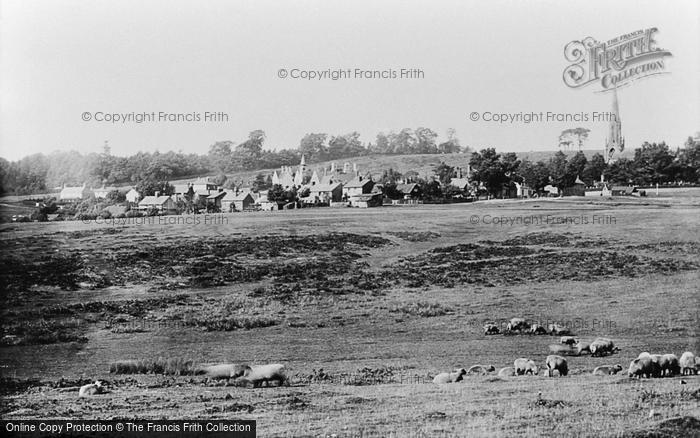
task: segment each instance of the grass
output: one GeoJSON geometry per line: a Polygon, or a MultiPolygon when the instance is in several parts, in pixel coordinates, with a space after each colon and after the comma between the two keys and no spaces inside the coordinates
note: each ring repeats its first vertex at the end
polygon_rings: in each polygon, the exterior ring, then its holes
{"type": "MultiPolygon", "coordinates": [[[[17,257],[38,252],[77,254],[78,276],[85,269],[112,277],[112,286],[47,284],[44,276],[3,293],[3,322],[76,318],[87,342],[0,347],[1,375],[14,378],[13,392],[0,401],[2,418],[134,418],[256,418],[261,435],[270,436],[363,436],[640,436],[646,432],[688,437],[697,431],[699,376],[634,381],[622,376],[591,376],[595,366],[620,363],[624,366],[641,351],[680,353],[699,350],[697,278],[697,205],[650,199],[626,203],[550,200],[357,210],[326,210],[231,215],[229,225],[189,227],[127,226],[112,234],[81,223],[4,225],[0,238],[17,257]],[[483,336],[482,325],[485,320],[504,321],[516,316],[538,321],[574,321],[577,339],[610,336],[622,350],[609,357],[568,356],[570,375],[562,378],[469,376],[463,383],[437,386],[430,379],[439,372],[479,364],[510,367],[516,357],[530,357],[542,367],[552,336],[483,336]],[[285,363],[292,383],[290,387],[254,389],[225,386],[205,386],[181,366],[157,365],[159,358],[179,358],[184,353],[198,363],[285,363]],[[470,215],[514,216],[535,214],[616,216],[616,224],[549,225],[500,227],[467,224],[470,215]],[[110,381],[112,393],[85,404],[55,386],[62,380],[103,379],[110,381]],[[219,269],[254,270],[265,267],[264,275],[200,284],[189,280],[219,269]],[[146,374],[109,374],[110,364],[127,357],[140,359],[146,374]],[[138,327],[141,322],[156,322],[141,332],[114,327],[138,327]],[[159,275],[159,266],[170,267],[167,275],[159,275]],[[436,275],[447,268],[450,277],[436,275]]],[[[39,269],[24,257],[25,269],[39,269]]]]}

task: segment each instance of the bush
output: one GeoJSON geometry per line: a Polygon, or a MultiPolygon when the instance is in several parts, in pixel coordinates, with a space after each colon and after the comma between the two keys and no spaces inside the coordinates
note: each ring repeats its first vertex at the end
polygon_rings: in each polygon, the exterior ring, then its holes
{"type": "Polygon", "coordinates": [[[129,218],[136,217],[142,217],[143,215],[142,213],[136,210],[128,210],[130,211],[126,212],[125,217],[129,218]]]}
{"type": "Polygon", "coordinates": [[[108,219],[112,218],[112,215],[110,211],[106,210],[102,210],[99,214],[99,217],[102,219],[108,219]]]}
{"type": "Polygon", "coordinates": [[[95,220],[97,218],[97,214],[82,212],[84,213],[79,213],[74,216],[75,221],[76,220],[85,221],[95,220]]]}
{"type": "Polygon", "coordinates": [[[118,213],[120,214],[116,215],[116,218],[125,218],[128,216],[124,213],[118,213]]]}

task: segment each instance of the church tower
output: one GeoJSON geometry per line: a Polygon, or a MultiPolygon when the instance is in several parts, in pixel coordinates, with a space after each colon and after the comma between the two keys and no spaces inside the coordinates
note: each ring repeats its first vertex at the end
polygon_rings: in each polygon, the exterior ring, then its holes
{"type": "Polygon", "coordinates": [[[613,91],[613,97],[612,112],[608,130],[608,135],[606,139],[606,143],[604,156],[606,164],[611,164],[615,162],[620,158],[620,154],[624,149],[624,137],[622,137],[621,122],[619,111],[617,92],[616,86],[613,91]]]}

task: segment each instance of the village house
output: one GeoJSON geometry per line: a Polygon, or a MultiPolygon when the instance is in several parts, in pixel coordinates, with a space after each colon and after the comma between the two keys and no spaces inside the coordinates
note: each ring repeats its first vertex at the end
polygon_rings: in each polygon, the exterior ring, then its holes
{"type": "Polygon", "coordinates": [[[354,196],[371,193],[374,186],[374,183],[370,177],[357,176],[357,177],[348,182],[343,188],[343,196],[348,199],[354,196]]]}
{"type": "Polygon", "coordinates": [[[176,206],[171,196],[161,196],[157,191],[155,196],[147,196],[142,199],[138,204],[138,210],[142,211],[146,211],[152,208],[156,210],[161,214],[172,214],[176,213],[176,206]]]}
{"type": "Polygon", "coordinates": [[[353,207],[363,208],[378,207],[383,205],[383,195],[380,193],[370,193],[368,194],[361,194],[353,195],[350,199],[350,205],[353,207]]]}
{"type": "Polygon", "coordinates": [[[61,191],[59,196],[59,200],[67,202],[78,202],[88,198],[93,192],[87,188],[84,182],[82,186],[72,187],[63,187],[61,191]]]}
{"type": "Polygon", "coordinates": [[[343,195],[343,185],[340,183],[332,183],[330,184],[313,184],[309,187],[310,191],[309,199],[310,198],[324,204],[330,204],[330,202],[340,202],[343,195]]]}
{"type": "Polygon", "coordinates": [[[221,199],[221,211],[226,212],[237,211],[241,212],[249,209],[257,202],[249,190],[244,192],[229,191],[224,193],[226,194],[221,199]]]}
{"type": "Polygon", "coordinates": [[[126,194],[126,201],[131,204],[135,204],[138,203],[141,197],[140,193],[134,188],[131,188],[126,194]]]}
{"type": "Polygon", "coordinates": [[[407,201],[414,200],[418,200],[422,197],[422,192],[420,186],[416,183],[405,183],[403,184],[399,184],[395,187],[397,191],[403,194],[403,199],[407,201]]]}
{"type": "Polygon", "coordinates": [[[223,204],[222,199],[226,196],[227,192],[223,191],[223,189],[218,189],[220,190],[212,193],[206,198],[207,202],[207,207],[214,210],[223,211],[223,204]]]}

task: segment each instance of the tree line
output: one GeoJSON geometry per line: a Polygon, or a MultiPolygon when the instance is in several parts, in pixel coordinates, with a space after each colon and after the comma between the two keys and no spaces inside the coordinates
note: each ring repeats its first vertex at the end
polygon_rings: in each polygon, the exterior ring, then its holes
{"type": "Polygon", "coordinates": [[[298,165],[303,154],[308,163],[312,163],[373,154],[430,154],[459,152],[463,150],[453,128],[448,130],[445,141],[438,142],[438,134],[428,128],[419,127],[415,129],[405,128],[398,132],[378,133],[375,142],[362,143],[358,131],[335,136],[324,133],[310,133],[301,138],[298,148],[275,150],[264,149],[266,136],[263,130],[252,131],[245,140],[237,144],[232,141],[219,141],[210,146],[207,154],[186,154],[179,152],[167,152],[139,153],[126,157],[112,155],[109,146],[106,142],[101,153],[82,154],[75,151],[34,154],[13,162],[0,158],[0,194],[12,194],[19,195],[52,192],[56,187],[86,184],[93,187],[132,184],[152,185],[158,182],[215,174],[220,176],[230,172],[277,168],[298,165]]]}

